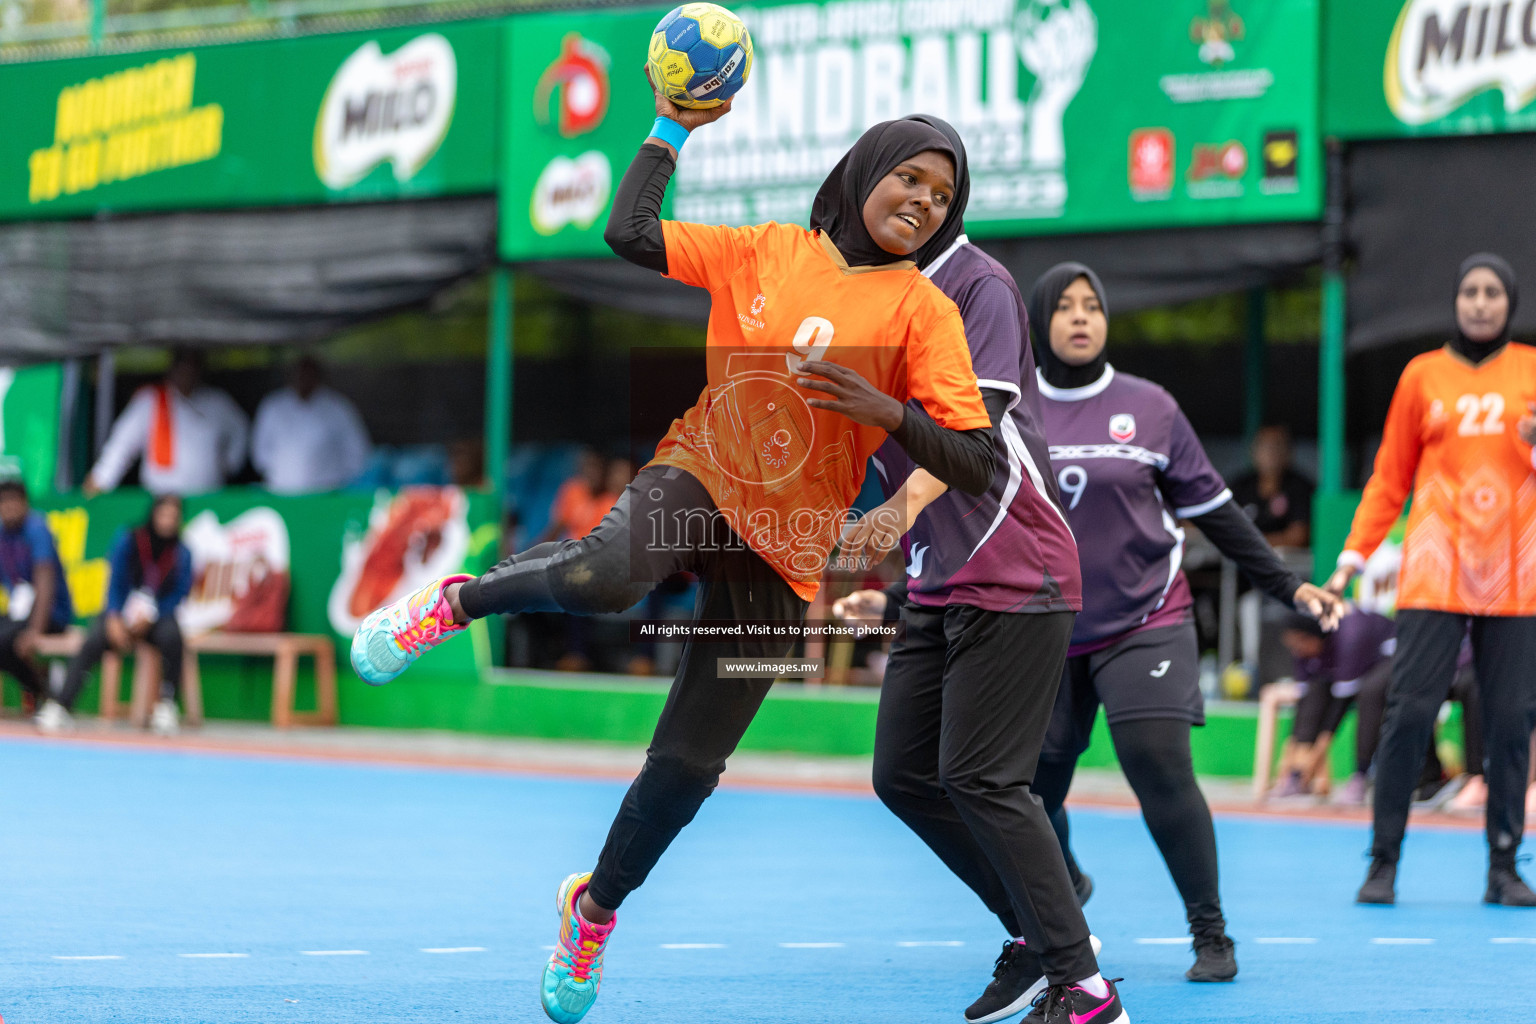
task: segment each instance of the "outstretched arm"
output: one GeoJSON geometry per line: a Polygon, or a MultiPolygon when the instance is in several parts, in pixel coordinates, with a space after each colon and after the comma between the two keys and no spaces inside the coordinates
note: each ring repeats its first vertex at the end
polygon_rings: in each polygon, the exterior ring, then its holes
{"type": "MultiPolygon", "coordinates": [[[[604,234],[605,241],[617,255],[634,264],[665,274],[668,269],[660,212],[667,185],[676,167],[678,150],[665,139],[654,135],[647,138],[620,182],[604,234]]],[[[713,122],[730,110],[732,100],[708,110],[683,109],[675,106],[652,87],[657,117],[673,121],[685,131],[713,122]]]]}

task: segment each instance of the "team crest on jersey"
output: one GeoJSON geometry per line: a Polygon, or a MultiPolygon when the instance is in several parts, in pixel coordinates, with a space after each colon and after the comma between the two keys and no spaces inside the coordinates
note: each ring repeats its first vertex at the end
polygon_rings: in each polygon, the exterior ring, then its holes
{"type": "Polygon", "coordinates": [[[1126,443],[1134,439],[1136,432],[1136,426],[1134,416],[1128,412],[1111,416],[1109,423],[1109,434],[1116,443],[1126,443]]]}

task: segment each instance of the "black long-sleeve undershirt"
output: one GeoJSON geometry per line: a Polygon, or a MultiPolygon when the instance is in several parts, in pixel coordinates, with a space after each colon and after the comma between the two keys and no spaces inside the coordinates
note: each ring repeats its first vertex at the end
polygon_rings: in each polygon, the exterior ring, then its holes
{"type": "Polygon", "coordinates": [[[667,185],[676,167],[676,161],[665,148],[650,143],[641,146],[619,184],[604,234],[605,241],[616,255],[639,266],[665,274],[668,268],[660,213],[667,185]]]}
{"type": "MultiPolygon", "coordinates": [[[[603,236],[615,254],[632,263],[665,274],[668,268],[660,211],[668,183],[677,165],[668,150],[655,144],[642,144],[620,182],[603,236]]],[[[901,425],[891,435],[917,464],[948,485],[975,496],[984,493],[992,481],[994,457],[992,435],[999,417],[987,400],[992,427],[961,431],[941,427],[927,415],[915,415],[909,407],[901,425]]],[[[1006,409],[1006,394],[999,393],[1006,409]]]]}
{"type": "Polygon", "coordinates": [[[1199,516],[1191,517],[1192,521],[1220,552],[1235,563],[1256,587],[1290,607],[1294,607],[1294,594],[1304,581],[1287,567],[1250,519],[1236,503],[1229,500],[1210,512],[1199,516]]]}

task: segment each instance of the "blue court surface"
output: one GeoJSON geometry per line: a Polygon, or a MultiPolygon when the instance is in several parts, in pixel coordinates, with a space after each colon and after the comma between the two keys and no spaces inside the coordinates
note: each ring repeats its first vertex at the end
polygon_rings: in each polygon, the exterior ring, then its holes
{"type": "MultiPolygon", "coordinates": [[[[7,1024],[327,1022],[542,1022],[535,993],[554,928],[553,891],[565,873],[590,866],[625,787],[619,782],[229,756],[12,739],[0,741],[0,1014],[7,1024]]],[[[953,1022],[984,985],[1003,935],[973,897],[872,797],[722,788],[622,911],[592,1024],[631,1022],[953,1022]]],[[[1412,831],[1396,908],[1357,908],[1350,899],[1363,874],[1364,827],[1249,818],[1219,819],[1224,896],[1242,972],[1234,985],[1194,986],[1181,979],[1190,961],[1179,902],[1139,818],[1132,812],[1078,810],[1073,837],[1098,886],[1088,914],[1134,1021],[1416,1022],[1536,1020],[1536,912],[1482,907],[1483,839],[1475,830],[1412,831]]]]}

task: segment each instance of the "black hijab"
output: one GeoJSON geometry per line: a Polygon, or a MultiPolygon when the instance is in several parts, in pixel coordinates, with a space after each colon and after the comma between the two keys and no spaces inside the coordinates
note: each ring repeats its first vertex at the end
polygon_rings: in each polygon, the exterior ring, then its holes
{"type": "MultiPolygon", "coordinates": [[[[943,132],[930,124],[909,119],[880,122],[866,131],[830,172],[814,198],[809,227],[822,231],[841,253],[850,267],[883,265],[904,260],[915,260],[920,267],[938,256],[955,238],[946,234],[950,215],[930,239],[914,253],[903,256],[885,251],[873,240],[863,222],[861,209],[878,182],[901,163],[921,152],[933,150],[947,154],[956,163],[958,180],[963,159],[943,132]]],[[[957,200],[968,193],[968,181],[956,180],[957,200]]]]}
{"type": "Polygon", "coordinates": [[[156,561],[160,560],[164,553],[179,542],[179,536],[161,537],[154,528],[154,517],[161,505],[172,502],[180,503],[180,498],[172,494],[162,494],[154,498],[148,516],[142,529],[146,535],[151,556],[156,561]]]}
{"type": "Polygon", "coordinates": [[[1453,350],[1474,364],[1478,364],[1495,354],[1509,341],[1511,328],[1517,305],[1518,292],[1515,274],[1511,266],[1499,256],[1489,253],[1479,253],[1467,258],[1462,264],[1457,275],[1455,292],[1453,298],[1453,315],[1455,297],[1459,295],[1462,284],[1469,273],[1476,268],[1489,268],[1500,280],[1508,297],[1508,308],[1504,324],[1498,336],[1486,342],[1473,341],[1462,332],[1458,319],[1454,338],[1451,343],[1453,350]]]}
{"type": "Polygon", "coordinates": [[[1060,359],[1053,351],[1050,344],[1050,324],[1062,295],[1069,286],[1080,277],[1087,280],[1097,297],[1106,318],[1109,313],[1103,286],[1094,270],[1078,262],[1064,262],[1049,269],[1035,282],[1029,301],[1028,310],[1031,332],[1034,339],[1041,372],[1047,383],[1056,388],[1079,388],[1094,383],[1103,374],[1107,359],[1107,344],[1093,360],[1081,366],[1073,366],[1060,359]]]}
{"type": "Polygon", "coordinates": [[[945,120],[934,115],[916,114],[903,119],[929,125],[943,134],[950,144],[955,166],[955,194],[947,208],[945,220],[933,237],[919,251],[918,270],[926,270],[929,265],[951,247],[956,239],[964,232],[963,218],[970,190],[967,154],[963,141],[956,130],[945,120]]]}

